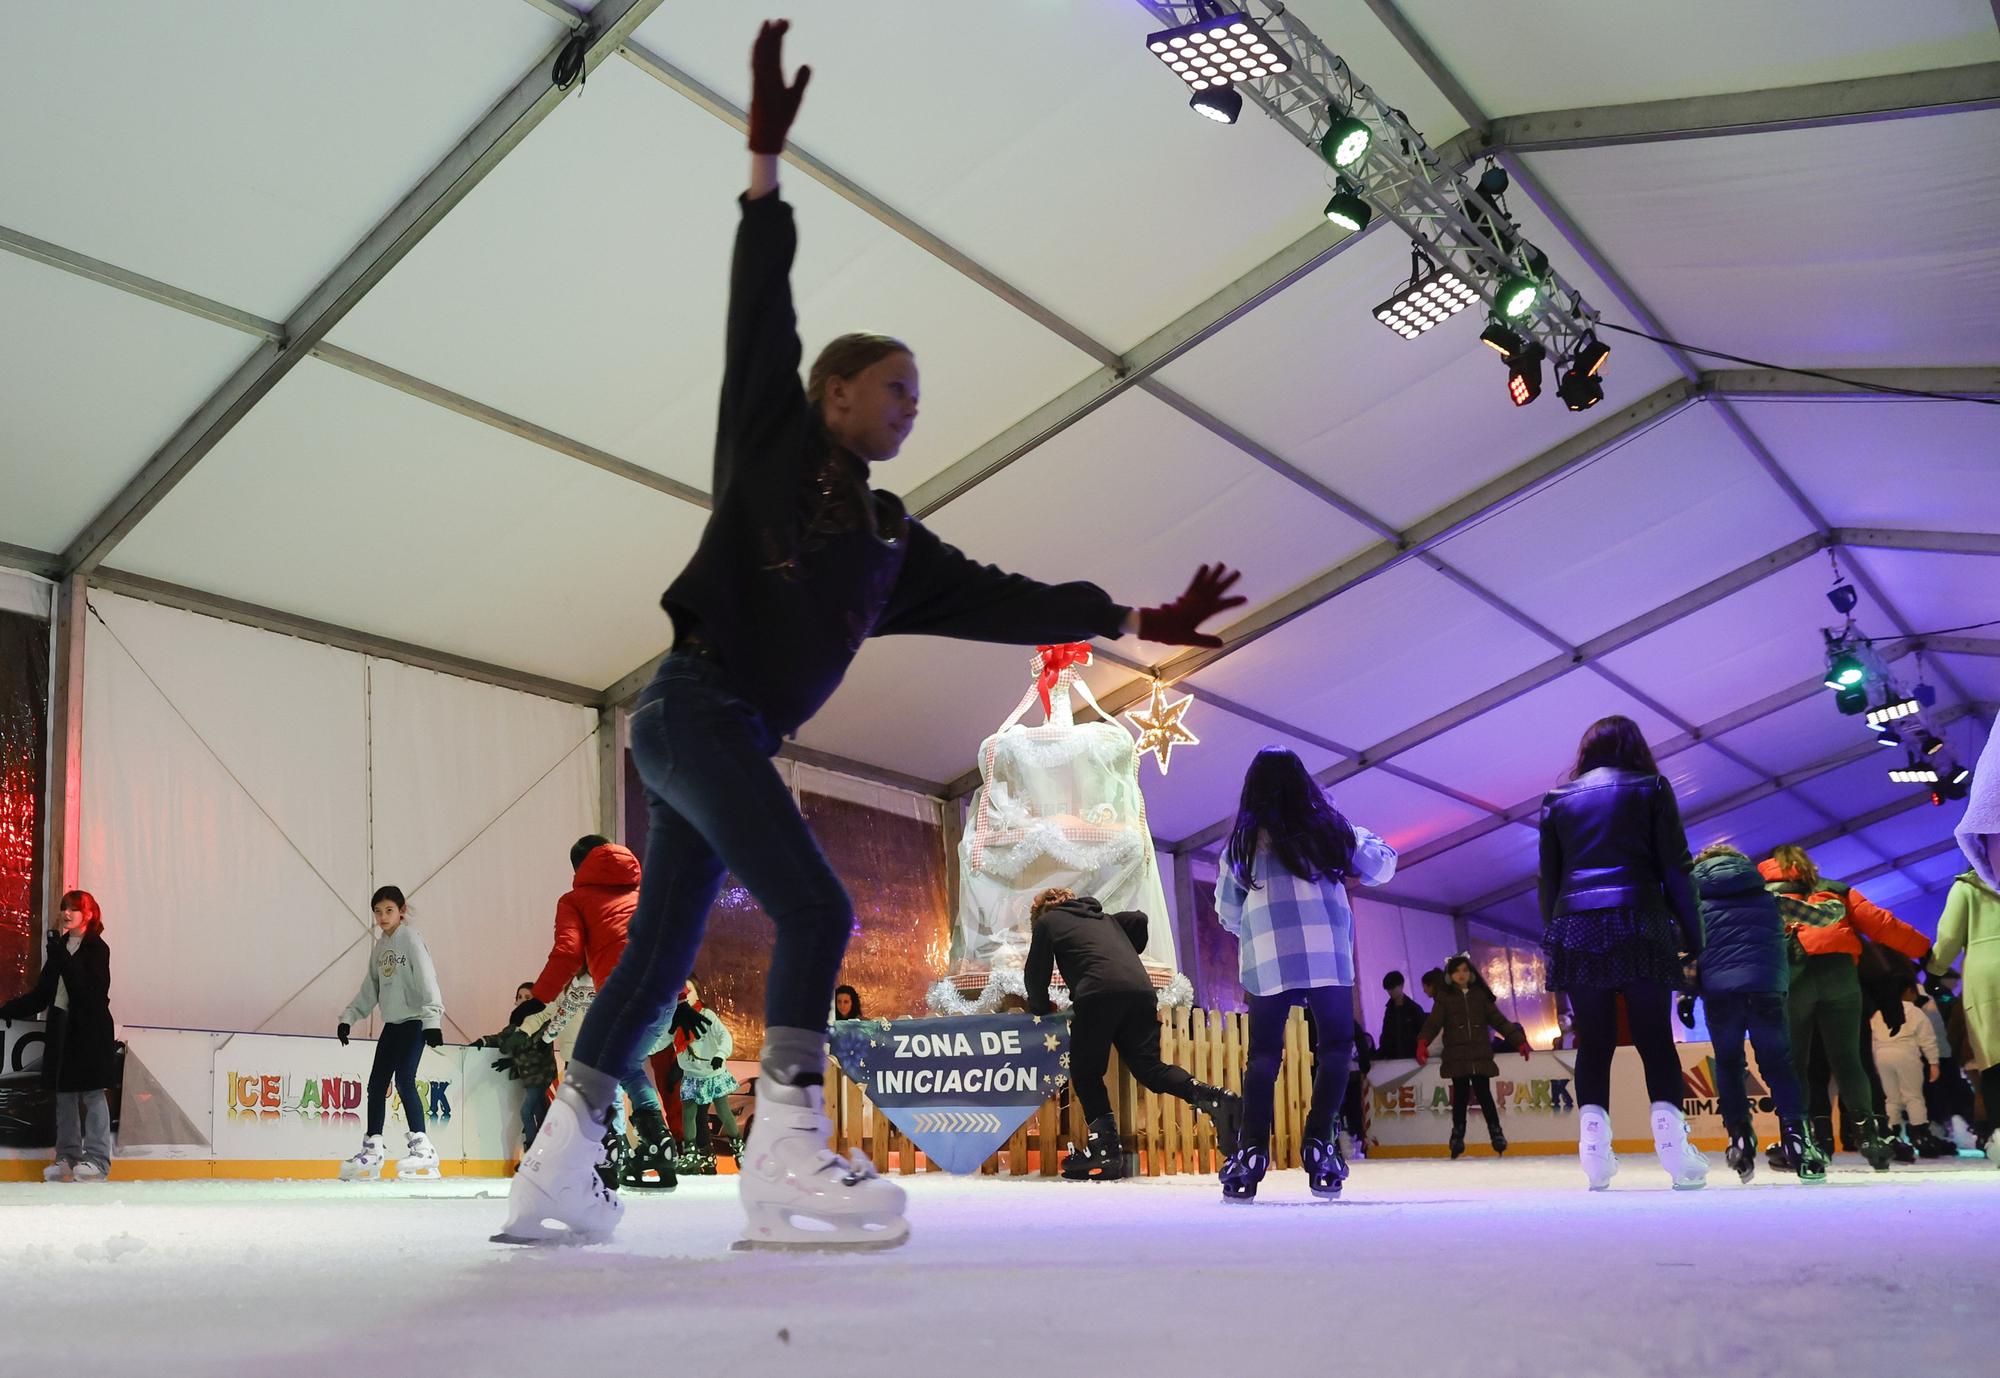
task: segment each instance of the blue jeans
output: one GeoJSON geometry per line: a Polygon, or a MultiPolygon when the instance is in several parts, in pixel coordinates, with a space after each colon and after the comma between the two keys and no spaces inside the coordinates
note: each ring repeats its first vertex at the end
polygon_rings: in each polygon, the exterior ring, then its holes
{"type": "Polygon", "coordinates": [[[812,836],[789,789],[770,760],[780,743],[758,711],[731,691],[721,667],[703,658],[670,654],[629,718],[630,748],[648,798],[649,826],[639,899],[623,956],[588,1010],[573,1053],[578,1063],[622,1080],[644,1075],[642,1062],[669,1022],[693,962],[725,871],[736,877],[769,917],[777,931],[766,980],[766,1026],[822,1031],[854,920],[851,901],[812,836]]]}
{"type": "Polygon", "coordinates": [[[524,1151],[530,1146],[542,1123],[549,1106],[545,1086],[529,1086],[522,1105],[520,1115],[524,1151]]]}
{"type": "Polygon", "coordinates": [[[1354,1049],[1353,991],[1351,986],[1320,986],[1266,995],[1246,995],[1249,1013],[1248,1056],[1243,1082],[1243,1113],[1242,1146],[1267,1148],[1272,1129],[1275,1082],[1282,1062],[1284,1033],[1292,1006],[1303,1002],[1312,1020],[1318,1042],[1310,1106],[1304,1127],[1305,1137],[1331,1139],[1334,1117],[1345,1098],[1354,1049]]]}
{"type": "Polygon", "coordinates": [[[1714,1048],[1715,1079],[1720,1113],[1725,1126],[1748,1125],[1752,1116],[1745,1088],[1746,1068],[1744,1045],[1746,1031],[1781,1121],[1804,1118],[1804,1103],[1800,1083],[1793,1063],[1785,997],[1774,993],[1726,993],[1704,998],[1707,1022],[1714,1048]]]}

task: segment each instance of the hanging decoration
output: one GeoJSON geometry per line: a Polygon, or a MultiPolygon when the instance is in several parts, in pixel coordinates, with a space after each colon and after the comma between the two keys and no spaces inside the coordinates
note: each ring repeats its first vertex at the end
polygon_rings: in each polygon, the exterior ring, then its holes
{"type": "Polygon", "coordinates": [[[1172,748],[1177,744],[1190,746],[1199,744],[1199,740],[1183,723],[1184,716],[1193,699],[1191,695],[1170,704],[1166,698],[1166,685],[1156,678],[1152,683],[1150,702],[1144,711],[1128,711],[1125,716],[1141,731],[1136,749],[1153,754],[1163,776],[1168,773],[1172,748]]]}

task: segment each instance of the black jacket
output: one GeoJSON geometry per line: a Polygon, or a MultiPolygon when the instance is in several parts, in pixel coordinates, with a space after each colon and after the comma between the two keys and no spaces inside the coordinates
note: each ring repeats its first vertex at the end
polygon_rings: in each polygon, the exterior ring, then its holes
{"type": "Polygon", "coordinates": [[[1139,956],[1148,939],[1148,918],[1138,910],[1106,914],[1095,898],[1086,897],[1045,908],[1033,924],[1033,935],[1023,974],[1026,1000],[1031,1014],[1050,1013],[1049,985],[1053,967],[1060,970],[1074,1002],[1107,995],[1151,994],[1154,986],[1139,956]]]}
{"type": "Polygon", "coordinates": [[[109,1004],[109,949],[100,934],[83,938],[73,954],[62,944],[51,949],[38,982],[30,992],[0,1006],[0,1018],[33,1018],[49,1010],[47,1040],[42,1066],[42,1085],[61,1092],[108,1089],[116,1078],[115,1035],[109,1004]],[[54,1009],[58,980],[63,984],[68,1009],[54,1009]]]}
{"type": "Polygon", "coordinates": [[[1745,856],[1717,855],[1695,864],[1692,877],[1698,893],[1704,942],[1699,973],[1700,994],[1707,996],[1734,994],[1786,994],[1790,986],[1784,927],[1776,898],[1766,890],[1759,869],[1745,856]]]}
{"type": "Polygon", "coordinates": [[[1601,767],[1549,792],[1544,798],[1540,826],[1540,907],[1544,924],[1559,915],[1616,907],[1671,914],[1681,930],[1685,952],[1701,952],[1700,922],[1690,877],[1691,858],[1672,786],[1661,776],[1601,767]]]}
{"type": "Polygon", "coordinates": [[[1079,582],[1051,586],[974,561],[929,532],[893,495],[869,490],[867,464],[832,443],[798,376],[802,356],[789,281],[797,241],[792,211],[776,194],[743,199],[734,255],[713,479],[713,508],[696,552],[661,600],[682,635],[695,629],[715,649],[728,681],[778,736],[789,735],[826,701],[867,637],[894,634],[922,634],[1023,645],[1116,638],[1127,610],[1094,584],[1079,582]]]}
{"type": "Polygon", "coordinates": [[[1377,1056],[1384,1059],[1414,1058],[1419,1034],[1427,1017],[1427,1010],[1413,999],[1406,996],[1400,1005],[1393,1000],[1385,1002],[1381,1023],[1381,1034],[1377,1047],[1377,1056]]]}
{"type": "Polygon", "coordinates": [[[1419,1031],[1419,1041],[1426,1045],[1441,1032],[1443,1036],[1443,1052],[1439,1075],[1449,1078],[1464,1076],[1498,1076],[1498,1068],[1487,1032],[1489,1028],[1505,1036],[1510,1046],[1517,1047],[1527,1041],[1523,1027],[1507,1019],[1498,1007],[1489,988],[1477,982],[1463,990],[1448,980],[1446,989],[1419,1031]]]}

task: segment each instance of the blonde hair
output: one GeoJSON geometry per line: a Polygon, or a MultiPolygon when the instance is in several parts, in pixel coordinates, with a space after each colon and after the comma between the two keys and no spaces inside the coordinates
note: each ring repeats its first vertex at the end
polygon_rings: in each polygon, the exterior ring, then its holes
{"type": "Polygon", "coordinates": [[[1788,872],[1811,889],[1817,889],[1821,877],[1814,862],[1804,848],[1795,844],[1788,844],[1773,849],[1772,858],[1782,870],[1788,872]]]}
{"type": "Polygon", "coordinates": [[[1042,891],[1033,897],[1030,908],[1031,921],[1039,919],[1044,910],[1055,905],[1067,903],[1078,899],[1076,893],[1066,888],[1054,887],[1042,891]]]}
{"type": "Polygon", "coordinates": [[[851,378],[883,359],[897,353],[914,354],[908,345],[896,338],[881,334],[859,332],[839,335],[822,349],[812,365],[808,375],[807,399],[816,408],[823,400],[827,383],[832,378],[851,378]]]}

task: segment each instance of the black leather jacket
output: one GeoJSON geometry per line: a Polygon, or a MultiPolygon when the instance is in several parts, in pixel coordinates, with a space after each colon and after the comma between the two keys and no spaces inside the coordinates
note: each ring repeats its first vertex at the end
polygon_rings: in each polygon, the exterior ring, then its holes
{"type": "Polygon", "coordinates": [[[1602,767],[1547,793],[1543,802],[1540,827],[1540,906],[1544,924],[1557,915],[1607,908],[1664,909],[1677,921],[1688,953],[1701,951],[1701,927],[1691,880],[1691,857],[1671,785],[1661,776],[1602,767]]]}

